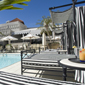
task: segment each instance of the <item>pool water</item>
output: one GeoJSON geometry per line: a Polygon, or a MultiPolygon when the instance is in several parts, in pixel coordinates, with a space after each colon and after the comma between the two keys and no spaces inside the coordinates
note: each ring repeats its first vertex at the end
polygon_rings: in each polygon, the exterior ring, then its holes
{"type": "Polygon", "coordinates": [[[0,69],[1,69],[8,66],[18,62],[22,59],[21,58],[20,53],[3,53],[5,54],[0,54],[0,69]]]}

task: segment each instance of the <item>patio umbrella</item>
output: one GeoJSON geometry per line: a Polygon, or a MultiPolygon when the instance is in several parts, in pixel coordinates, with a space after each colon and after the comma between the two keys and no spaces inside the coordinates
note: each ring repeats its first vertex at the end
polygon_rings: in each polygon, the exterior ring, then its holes
{"type": "Polygon", "coordinates": [[[8,41],[10,45],[10,42],[14,40],[19,40],[16,38],[11,36],[7,36],[3,38],[2,37],[1,41],[8,41]]]}
{"type": "Polygon", "coordinates": [[[41,37],[31,34],[27,34],[27,35],[21,38],[22,39],[26,40],[30,40],[30,45],[31,43],[31,39],[37,39],[41,37]]]}

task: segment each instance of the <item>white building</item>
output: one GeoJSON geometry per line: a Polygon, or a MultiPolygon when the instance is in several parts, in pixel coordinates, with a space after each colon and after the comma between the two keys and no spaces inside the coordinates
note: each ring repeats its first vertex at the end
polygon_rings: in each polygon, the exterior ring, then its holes
{"type": "Polygon", "coordinates": [[[26,25],[23,24],[25,23],[21,20],[17,18],[11,21],[8,21],[4,24],[0,24],[0,32],[5,35],[10,35],[11,31],[17,31],[27,29],[26,25]]]}
{"type": "Polygon", "coordinates": [[[39,35],[41,30],[39,30],[36,28],[27,28],[27,27],[22,20],[21,20],[17,18],[13,19],[15,20],[9,21],[8,21],[4,24],[0,24],[0,31],[3,35],[1,35],[0,36],[1,37],[4,35],[6,36],[9,35],[14,35],[12,36],[17,35],[23,34],[21,35],[31,33],[37,35],[39,35]]]}
{"type": "MultiPolygon", "coordinates": [[[[20,45],[20,43],[21,43],[25,42],[23,43],[31,41],[29,40],[23,40],[20,38],[28,34],[29,33],[33,34],[34,35],[41,35],[41,30],[45,28],[42,27],[42,29],[39,29],[35,27],[36,28],[27,28],[27,27],[22,20],[21,20],[17,18],[11,21],[8,21],[4,24],[0,24],[0,32],[5,35],[3,36],[4,35],[0,35],[0,39],[1,38],[8,35],[11,35],[19,39],[15,41],[11,41],[11,44],[15,44],[16,46],[16,43],[20,45]]],[[[36,43],[42,43],[42,38],[40,37],[39,39],[35,40],[35,39],[30,42],[33,43],[33,44],[36,43]]],[[[46,38],[47,42],[49,42],[49,38],[47,36],[46,38]]],[[[4,42],[4,44],[5,45],[9,42],[4,42]]],[[[2,45],[3,43],[3,42],[0,42],[2,45]]],[[[52,39],[52,36],[51,37],[52,39]]]]}
{"type": "MultiPolygon", "coordinates": [[[[22,36],[27,34],[30,33],[36,35],[40,35],[41,30],[40,30],[36,28],[27,28],[27,27],[22,20],[21,20],[17,18],[13,19],[15,20],[9,21],[8,21],[4,24],[0,24],[0,33],[1,31],[0,35],[0,39],[5,36],[10,35],[14,36],[15,37],[19,39],[16,41],[12,41],[12,43],[16,43],[19,42],[17,43],[22,42],[24,41],[21,39],[22,36]]],[[[7,42],[3,42],[6,43],[7,45],[7,42]]],[[[1,41],[1,43],[2,43],[2,42],[1,41]]]]}

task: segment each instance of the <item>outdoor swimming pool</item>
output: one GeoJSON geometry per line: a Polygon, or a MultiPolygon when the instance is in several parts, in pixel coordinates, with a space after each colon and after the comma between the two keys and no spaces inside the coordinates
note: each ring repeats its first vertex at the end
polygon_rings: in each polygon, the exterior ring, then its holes
{"type": "Polygon", "coordinates": [[[6,53],[2,54],[1,52],[0,57],[0,69],[1,69],[8,66],[18,62],[22,59],[21,58],[20,53],[6,53]]]}

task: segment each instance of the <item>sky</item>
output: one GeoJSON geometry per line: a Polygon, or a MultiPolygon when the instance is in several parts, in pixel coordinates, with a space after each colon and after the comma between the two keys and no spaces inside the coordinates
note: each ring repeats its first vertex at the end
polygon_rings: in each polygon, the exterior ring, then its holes
{"type": "MultiPolygon", "coordinates": [[[[24,2],[29,5],[27,6],[17,5],[13,5],[17,7],[23,8],[23,10],[4,10],[0,11],[0,24],[2,24],[7,23],[5,22],[9,20],[10,21],[16,18],[18,18],[23,21],[24,21],[25,25],[29,28],[35,27],[39,27],[40,26],[35,24],[39,22],[39,20],[42,20],[42,16],[47,16],[45,17],[50,16],[49,8],[52,7],[60,6],[63,5],[72,3],[72,0],[31,0],[30,2],[24,2]]],[[[71,7],[63,7],[65,8],[58,9],[52,10],[54,11],[58,11],[56,10],[63,11],[67,9],[71,7]]],[[[77,0],[77,2],[81,1],[85,1],[85,0],[77,0]]],[[[85,5],[85,3],[80,5],[78,6],[82,6],[85,5]]]]}

